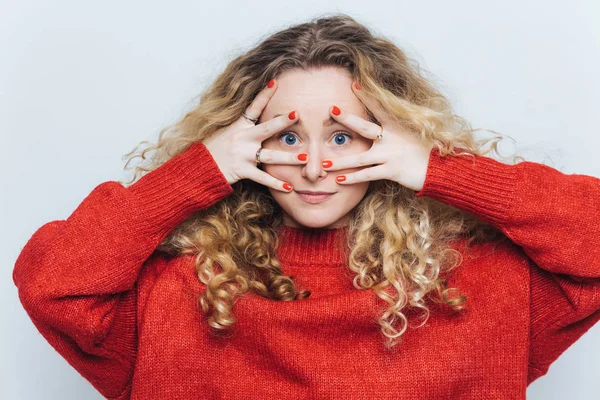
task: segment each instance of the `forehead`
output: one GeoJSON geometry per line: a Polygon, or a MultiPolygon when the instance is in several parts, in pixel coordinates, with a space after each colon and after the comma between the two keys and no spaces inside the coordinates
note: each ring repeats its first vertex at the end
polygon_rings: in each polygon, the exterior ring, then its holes
{"type": "Polygon", "coordinates": [[[297,69],[284,72],[277,78],[278,88],[263,111],[264,118],[270,119],[279,114],[286,114],[293,110],[298,110],[301,119],[319,119],[319,124],[329,116],[329,110],[332,105],[336,105],[358,115],[367,116],[364,106],[351,90],[352,78],[349,72],[344,69],[335,67],[325,67],[320,69],[302,70],[297,69]]]}

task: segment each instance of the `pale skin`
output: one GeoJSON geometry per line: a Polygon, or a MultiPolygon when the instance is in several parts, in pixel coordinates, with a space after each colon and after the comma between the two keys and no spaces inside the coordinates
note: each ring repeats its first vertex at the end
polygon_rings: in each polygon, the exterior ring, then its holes
{"type": "MultiPolygon", "coordinates": [[[[351,77],[345,70],[330,68],[315,70],[297,70],[286,71],[277,78],[278,89],[263,112],[258,122],[267,121],[289,109],[294,110],[299,114],[298,121],[286,129],[262,143],[263,148],[268,150],[301,153],[307,154],[308,160],[301,166],[265,164],[264,171],[277,178],[291,183],[295,190],[291,194],[271,190],[272,197],[282,207],[284,224],[289,226],[332,229],[347,225],[347,215],[360,201],[368,190],[369,182],[363,182],[342,186],[335,181],[335,174],[324,170],[322,160],[358,154],[367,151],[372,145],[372,141],[360,135],[332,118],[328,111],[333,102],[368,119],[366,110],[350,89],[351,77]],[[327,201],[317,204],[309,204],[296,192],[304,190],[334,193],[327,201]]],[[[361,169],[348,167],[338,172],[351,173],[361,169]]]]}
{"type": "Polygon", "coordinates": [[[406,132],[388,119],[377,101],[355,87],[349,72],[340,68],[331,67],[312,71],[297,70],[287,71],[278,78],[279,88],[261,115],[260,122],[280,113],[287,108],[294,109],[300,113],[299,122],[302,126],[293,125],[283,132],[283,137],[274,136],[263,143],[263,148],[293,151],[303,151],[309,155],[305,167],[266,164],[264,170],[275,177],[291,182],[296,190],[307,190],[337,192],[332,198],[321,204],[307,204],[296,195],[283,193],[271,190],[271,194],[284,211],[284,223],[289,226],[331,229],[347,225],[347,215],[366,194],[370,181],[385,179],[393,180],[417,192],[423,186],[432,145],[424,145],[417,134],[406,132]],[[383,125],[383,139],[376,140],[382,128],[370,120],[367,110],[383,125]],[[340,138],[335,135],[350,134],[349,143],[339,147],[340,138]],[[337,124],[326,126],[322,125],[330,116],[337,124]],[[345,182],[335,179],[341,176],[346,177],[345,182]]]}
{"type": "Polygon", "coordinates": [[[275,201],[283,208],[284,223],[288,226],[331,229],[347,225],[347,215],[366,194],[370,182],[386,178],[418,192],[423,186],[432,146],[422,142],[417,134],[406,132],[386,117],[378,102],[355,87],[348,71],[333,66],[317,70],[291,70],[285,72],[260,92],[246,110],[247,115],[260,119],[256,126],[242,116],[238,121],[207,140],[205,144],[230,184],[242,178],[251,179],[268,187],[275,201]],[[334,193],[327,201],[317,204],[309,204],[302,200],[296,190],[324,191],[334,193]],[[254,158],[257,149],[262,146],[261,159],[264,171],[257,168],[254,158]],[[375,116],[381,127],[369,120],[367,109],[375,116]],[[289,191],[283,188],[285,182],[294,187],[289,191]],[[383,126],[383,140],[376,139],[383,126]],[[346,176],[344,181],[337,180],[337,176],[346,176]]]}

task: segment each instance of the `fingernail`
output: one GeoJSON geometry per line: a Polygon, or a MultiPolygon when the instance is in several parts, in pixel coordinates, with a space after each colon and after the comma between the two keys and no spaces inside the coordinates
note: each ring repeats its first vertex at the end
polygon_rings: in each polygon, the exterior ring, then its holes
{"type": "Polygon", "coordinates": [[[308,154],[304,153],[298,155],[298,159],[301,161],[306,161],[308,156],[308,154]]]}
{"type": "Polygon", "coordinates": [[[328,168],[332,166],[332,161],[328,160],[324,160],[323,162],[322,160],[322,164],[323,168],[328,168]]]}
{"type": "Polygon", "coordinates": [[[344,182],[346,179],[347,178],[343,175],[339,176],[337,176],[336,179],[337,182],[344,182]]]}
{"type": "Polygon", "coordinates": [[[361,90],[361,86],[358,82],[354,82],[354,86],[356,90],[361,90]]]}
{"type": "Polygon", "coordinates": [[[267,87],[270,88],[272,88],[274,86],[275,82],[272,78],[268,83],[267,87]]]}
{"type": "Polygon", "coordinates": [[[332,113],[337,116],[338,114],[339,116],[341,112],[340,110],[337,106],[334,105],[332,109],[332,113]]]}
{"type": "Polygon", "coordinates": [[[292,185],[288,183],[284,183],[283,186],[284,189],[290,191],[292,190],[292,185]]]}
{"type": "Polygon", "coordinates": [[[296,117],[296,113],[297,112],[293,111],[289,113],[288,116],[288,117],[290,120],[294,120],[296,117]]]}

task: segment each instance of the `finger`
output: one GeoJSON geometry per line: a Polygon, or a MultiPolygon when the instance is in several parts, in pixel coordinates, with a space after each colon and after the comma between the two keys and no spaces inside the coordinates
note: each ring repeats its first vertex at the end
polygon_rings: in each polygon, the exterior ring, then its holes
{"type": "MultiPolygon", "coordinates": [[[[277,81],[273,79],[260,91],[251,103],[245,110],[246,115],[254,119],[258,119],[264,109],[275,92],[278,86],[277,81]],[[271,87],[268,86],[271,85],[271,87]]],[[[242,115],[240,118],[246,121],[250,122],[242,115]]]]}
{"type": "Polygon", "coordinates": [[[265,186],[284,192],[290,192],[292,189],[289,190],[285,189],[284,185],[289,185],[288,187],[292,188],[289,183],[282,181],[265,172],[260,170],[257,168],[252,168],[248,173],[247,178],[265,186]]]}
{"type": "Polygon", "coordinates": [[[355,172],[349,174],[345,174],[345,180],[341,181],[336,176],[336,181],[340,184],[352,184],[377,180],[386,179],[390,179],[389,174],[388,167],[385,165],[379,165],[374,167],[365,169],[355,172]]]}
{"type": "Polygon", "coordinates": [[[362,136],[372,140],[376,140],[382,128],[378,125],[359,116],[342,109],[336,106],[331,106],[330,113],[335,120],[355,131],[362,136]]]}
{"type": "Polygon", "coordinates": [[[326,160],[332,163],[332,165],[328,167],[323,166],[324,171],[330,171],[367,166],[371,166],[377,164],[381,164],[387,161],[386,156],[377,152],[373,152],[371,149],[367,151],[352,155],[336,158],[333,160],[326,160]]]}
{"type": "Polygon", "coordinates": [[[382,125],[390,123],[388,117],[386,113],[381,106],[380,102],[375,98],[367,93],[362,89],[358,89],[355,84],[351,85],[353,92],[357,97],[373,115],[382,125]]]}
{"type": "Polygon", "coordinates": [[[292,111],[287,114],[281,115],[272,119],[263,122],[259,124],[254,128],[251,128],[252,134],[255,134],[254,139],[261,142],[269,138],[275,134],[283,130],[296,123],[299,117],[297,111],[292,111]]]}
{"type": "Polygon", "coordinates": [[[282,151],[276,150],[266,149],[262,149],[259,158],[261,163],[266,164],[294,164],[292,165],[305,164],[307,161],[308,155],[305,153],[304,161],[299,158],[300,154],[282,151]]]}

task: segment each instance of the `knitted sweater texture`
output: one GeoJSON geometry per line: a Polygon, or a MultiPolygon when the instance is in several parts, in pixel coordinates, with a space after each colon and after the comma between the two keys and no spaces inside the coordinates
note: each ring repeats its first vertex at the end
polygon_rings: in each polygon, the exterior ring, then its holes
{"type": "MultiPolygon", "coordinates": [[[[370,290],[358,290],[352,286],[352,276],[337,241],[348,229],[316,230],[281,227],[278,254],[285,275],[294,276],[298,287],[312,291],[309,299],[286,302],[270,300],[248,292],[232,306],[237,321],[232,333],[222,337],[213,336],[196,301],[205,288],[194,272],[194,256],[170,257],[154,250],[171,231],[194,212],[217,203],[233,191],[205,146],[198,142],[126,188],[114,180],[97,185],[67,219],[48,222],[35,231],[16,260],[13,277],[22,304],[38,331],[63,358],[108,399],[524,399],[528,384],[546,373],[551,364],[600,319],[600,179],[588,175],[564,174],[548,166],[526,161],[512,166],[487,157],[440,156],[436,148],[431,152],[424,187],[416,193],[465,211],[499,228],[508,239],[496,247],[487,243],[473,244],[459,266],[449,275],[448,286],[458,288],[467,298],[467,309],[461,313],[433,311],[426,325],[405,331],[400,344],[388,351],[376,319],[386,304],[370,290]]],[[[464,249],[459,241],[455,249],[464,249]]]]}

